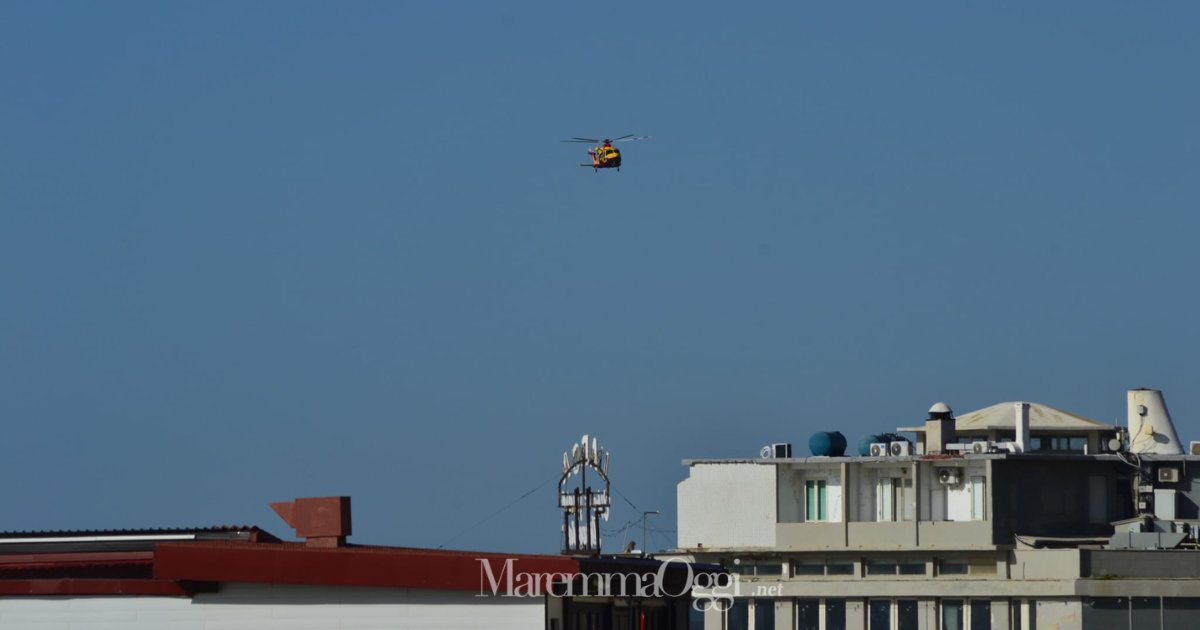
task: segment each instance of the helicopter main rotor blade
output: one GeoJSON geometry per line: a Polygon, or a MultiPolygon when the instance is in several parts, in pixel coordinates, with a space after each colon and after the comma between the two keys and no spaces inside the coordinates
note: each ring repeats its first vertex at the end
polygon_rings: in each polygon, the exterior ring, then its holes
{"type": "Polygon", "coordinates": [[[589,143],[596,144],[600,142],[598,139],[587,138],[577,137],[572,137],[571,139],[563,140],[561,142],[568,142],[589,143]]]}
{"type": "Polygon", "coordinates": [[[652,137],[648,136],[634,136],[633,134],[629,134],[612,140],[612,142],[624,142],[640,140],[649,139],[652,137]]]}

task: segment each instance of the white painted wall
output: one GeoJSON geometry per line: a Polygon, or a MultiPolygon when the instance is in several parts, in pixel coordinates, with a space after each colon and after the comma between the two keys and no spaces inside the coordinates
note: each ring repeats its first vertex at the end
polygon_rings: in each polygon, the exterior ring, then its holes
{"type": "Polygon", "coordinates": [[[162,597],[0,597],[0,628],[11,630],[290,630],[341,628],[403,630],[446,629],[532,629],[545,627],[544,597],[523,598],[480,597],[471,592],[307,586],[286,585],[226,584],[219,593],[197,594],[193,599],[162,597]]]}
{"type": "Polygon", "coordinates": [[[793,523],[804,522],[806,505],[805,484],[806,480],[821,480],[826,482],[826,522],[839,522],[843,520],[842,507],[842,496],[841,469],[837,465],[803,466],[777,465],[778,501],[778,523],[793,523]]]}
{"type": "Polygon", "coordinates": [[[689,470],[689,477],[677,485],[677,517],[678,543],[681,548],[692,548],[702,545],[706,548],[774,547],[775,543],[775,526],[777,521],[776,466],[769,464],[738,463],[693,464],[689,470]]]}

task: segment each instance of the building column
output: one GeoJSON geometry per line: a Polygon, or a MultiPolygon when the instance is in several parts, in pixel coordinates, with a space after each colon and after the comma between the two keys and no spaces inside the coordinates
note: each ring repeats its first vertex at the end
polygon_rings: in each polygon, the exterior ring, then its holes
{"type": "Polygon", "coordinates": [[[845,630],[867,630],[867,603],[865,599],[847,599],[845,605],[846,623],[845,630]]]}
{"type": "Polygon", "coordinates": [[[775,610],[775,630],[794,630],[795,626],[794,615],[794,607],[791,599],[776,599],[774,604],[775,610]]]}
{"type": "Polygon", "coordinates": [[[1010,620],[1010,600],[1006,599],[993,599],[991,602],[992,627],[1002,629],[1011,627],[1010,620]]]}
{"type": "MultiPolygon", "coordinates": [[[[922,630],[938,630],[938,620],[937,599],[920,599],[918,605],[918,627],[922,630]]],[[[1007,628],[1007,626],[993,626],[993,628],[1007,628]]]]}
{"type": "Polygon", "coordinates": [[[712,606],[704,611],[704,620],[703,624],[704,630],[722,630],[723,626],[723,611],[717,609],[717,606],[712,606]]]}

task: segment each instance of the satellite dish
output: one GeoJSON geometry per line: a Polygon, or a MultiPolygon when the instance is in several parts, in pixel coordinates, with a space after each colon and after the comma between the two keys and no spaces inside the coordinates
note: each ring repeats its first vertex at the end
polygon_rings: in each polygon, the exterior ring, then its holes
{"type": "Polygon", "coordinates": [[[765,459],[769,459],[773,457],[774,452],[771,446],[767,445],[762,447],[760,451],[760,458],[765,459]]]}

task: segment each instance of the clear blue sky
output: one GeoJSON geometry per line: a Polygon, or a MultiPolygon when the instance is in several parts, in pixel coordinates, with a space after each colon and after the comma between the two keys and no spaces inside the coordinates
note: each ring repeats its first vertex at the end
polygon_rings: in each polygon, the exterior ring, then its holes
{"type": "MultiPolygon", "coordinates": [[[[298,496],[352,494],[358,542],[554,552],[560,523],[550,485],[457,539],[465,527],[557,474],[562,450],[588,432],[612,451],[616,488],[641,509],[662,509],[661,529],[672,529],[681,458],[754,455],[765,442],[792,441],[801,453],[814,430],[841,429],[849,439],[914,422],[937,399],[964,411],[1015,398],[1038,401],[1110,422],[1124,418],[1124,388],[1162,387],[1184,439],[1200,439],[1200,319],[1197,184],[1200,179],[1200,6],[1193,2],[933,3],[361,2],[8,2],[0,7],[0,473],[5,479],[0,529],[134,527],[246,522],[290,534],[265,504],[298,496]],[[650,133],[654,140],[628,145],[621,174],[580,169],[584,148],[561,137],[650,133]]],[[[637,516],[620,500],[612,527],[637,516]]]]}

